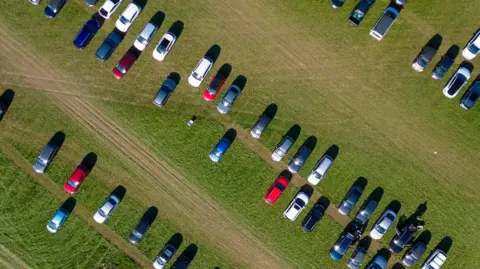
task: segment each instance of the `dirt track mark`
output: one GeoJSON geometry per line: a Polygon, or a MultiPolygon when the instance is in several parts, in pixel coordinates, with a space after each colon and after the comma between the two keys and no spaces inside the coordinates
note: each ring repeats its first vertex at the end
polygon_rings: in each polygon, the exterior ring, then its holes
{"type": "MultiPolygon", "coordinates": [[[[145,267],[151,266],[151,261],[141,253],[134,246],[130,244],[124,239],[120,237],[107,227],[108,226],[97,224],[93,219],[93,215],[81,205],[77,203],[73,212],[101,235],[105,239],[113,244],[121,250],[140,266],[145,267]]],[[[12,147],[3,141],[0,141],[0,149],[15,165],[21,169],[42,186],[53,196],[58,200],[62,201],[69,197],[66,193],[53,182],[48,176],[35,173],[31,167],[31,164],[19,153],[12,147]]]]}
{"type": "Polygon", "coordinates": [[[5,247],[4,246],[0,244],[0,265],[2,265],[2,268],[14,269],[18,269],[20,268],[25,269],[32,268],[28,265],[17,256],[5,247]]]}
{"type": "MultiPolygon", "coordinates": [[[[194,185],[186,180],[166,163],[160,160],[133,136],[112,121],[90,101],[73,96],[67,96],[59,94],[47,94],[58,103],[59,107],[105,141],[126,165],[139,174],[148,176],[137,183],[143,185],[141,189],[156,201],[162,201],[160,210],[169,211],[173,214],[182,214],[194,224],[203,223],[201,227],[195,226],[208,238],[239,264],[248,263],[250,268],[285,268],[287,263],[266,248],[260,240],[251,234],[246,226],[239,224],[232,220],[227,211],[218,205],[205,193],[201,191],[194,185]],[[165,207],[169,204],[173,208],[165,207]]],[[[23,45],[10,36],[5,30],[0,27],[0,39],[2,56],[18,68],[27,61],[30,66],[29,72],[37,76],[54,77],[58,75],[50,66],[38,58],[24,59],[29,57],[23,45]],[[8,56],[11,54],[17,55],[13,58],[8,56]]],[[[50,87],[56,91],[64,90],[60,83],[53,81],[50,87]]],[[[76,90],[76,86],[72,84],[69,90],[76,90]]]]}

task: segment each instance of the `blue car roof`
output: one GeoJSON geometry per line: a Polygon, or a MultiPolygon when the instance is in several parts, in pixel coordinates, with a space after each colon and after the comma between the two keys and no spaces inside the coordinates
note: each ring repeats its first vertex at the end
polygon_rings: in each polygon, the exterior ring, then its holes
{"type": "Polygon", "coordinates": [[[73,44],[78,48],[84,48],[88,43],[92,37],[98,30],[100,26],[99,22],[93,19],[91,19],[85,24],[75,38],[74,37],[73,44]]]}
{"type": "Polygon", "coordinates": [[[45,8],[44,13],[47,17],[52,18],[53,18],[57,15],[56,14],[53,10],[52,11],[48,5],[45,8]]]}
{"type": "Polygon", "coordinates": [[[231,144],[231,142],[227,139],[223,137],[218,143],[216,147],[217,150],[223,152],[224,152],[228,149],[231,144]]]}
{"type": "Polygon", "coordinates": [[[64,219],[68,217],[68,213],[65,210],[61,209],[59,210],[58,210],[55,214],[52,219],[53,222],[57,223],[61,223],[64,219]]]}

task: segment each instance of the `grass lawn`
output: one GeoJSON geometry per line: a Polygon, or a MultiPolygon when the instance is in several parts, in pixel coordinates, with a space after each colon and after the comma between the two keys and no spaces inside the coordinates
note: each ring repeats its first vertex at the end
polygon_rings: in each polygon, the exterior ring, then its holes
{"type": "MultiPolygon", "coordinates": [[[[392,199],[402,202],[401,214],[410,215],[419,203],[428,202],[428,210],[425,215],[426,227],[433,235],[429,251],[446,235],[454,239],[447,263],[450,268],[478,268],[478,255],[464,255],[480,246],[478,242],[470,240],[480,236],[478,229],[480,202],[478,195],[479,128],[476,122],[480,113],[478,109],[467,112],[458,108],[458,99],[450,100],[442,96],[441,89],[446,81],[432,81],[429,73],[448,47],[455,44],[462,48],[477,27],[474,15],[480,4],[472,0],[458,1],[454,4],[442,1],[408,3],[383,41],[377,43],[367,33],[388,3],[378,0],[358,29],[347,23],[348,14],[356,3],[349,0],[341,10],[332,10],[327,2],[309,1],[228,1],[220,3],[208,0],[198,2],[178,1],[174,4],[151,1],[110,60],[102,64],[94,58],[94,51],[113,27],[115,16],[105,24],[87,49],[79,52],[71,44],[74,35],[93,11],[77,1],[71,1],[54,21],[48,21],[43,17],[41,8],[2,0],[2,21],[37,52],[84,87],[118,122],[127,127],[157,154],[170,161],[223,206],[240,222],[248,224],[256,235],[298,269],[323,265],[327,268],[341,268],[345,264],[335,264],[327,254],[342,228],[328,219],[321,222],[314,233],[308,235],[302,232],[298,222],[286,223],[280,215],[296,190],[290,188],[274,208],[263,204],[261,196],[279,173],[239,141],[235,142],[220,165],[213,165],[206,155],[228,127],[221,125],[213,104],[206,104],[201,97],[202,89],[192,89],[187,82],[187,76],[198,60],[210,46],[216,43],[223,48],[213,72],[224,62],[232,63],[233,71],[227,85],[236,75],[243,74],[248,78],[247,86],[229,115],[229,119],[248,129],[267,104],[276,103],[279,108],[277,116],[260,141],[271,150],[292,124],[302,125],[300,141],[313,134],[318,138],[316,149],[300,174],[305,177],[315,162],[330,145],[337,144],[341,150],[333,169],[317,188],[337,205],[354,180],[361,175],[369,180],[366,195],[377,186],[384,187],[385,193],[373,219],[381,215],[381,211],[392,199]],[[167,14],[164,23],[153,42],[157,42],[163,32],[175,21],[181,19],[185,24],[185,30],[165,62],[160,64],[151,57],[152,43],[122,81],[114,81],[110,73],[111,69],[154,13],[160,10],[167,14]],[[416,73],[409,67],[412,61],[429,38],[438,32],[444,37],[444,43],[428,69],[423,73],[416,73]],[[165,77],[174,70],[182,75],[182,81],[164,109],[160,110],[151,104],[152,97],[165,77]],[[200,118],[190,130],[186,126],[186,122],[195,112],[200,118]],[[24,27],[25,18],[36,27],[24,27]]],[[[18,120],[18,125],[46,136],[65,125],[41,126],[48,117],[58,117],[54,112],[32,122],[28,116],[36,113],[38,106],[34,106],[18,120]]],[[[110,188],[86,185],[79,197],[92,203],[84,205],[93,211],[110,188]]],[[[41,146],[37,143],[23,142],[11,138],[13,144],[31,161],[41,146]]],[[[77,160],[72,159],[62,167],[52,167],[52,178],[60,185],[77,160]]],[[[112,224],[115,231],[124,236],[135,222],[134,218],[122,224],[112,224]]],[[[76,136],[82,146],[90,145],[89,150],[97,151],[97,145],[85,134],[76,136]]],[[[143,244],[140,249],[151,258],[159,247],[143,244]]],[[[111,171],[122,165],[112,160],[107,168],[111,171]]],[[[393,228],[381,243],[386,246],[393,235],[393,228]]],[[[102,177],[101,183],[114,188],[114,182],[102,177]]],[[[79,156],[83,148],[69,149],[79,156]]],[[[7,81],[13,82],[14,78],[4,75],[7,81]]],[[[290,157],[301,143],[296,143],[290,157]]],[[[11,112],[8,118],[20,117],[11,112]]],[[[460,55],[455,64],[462,62],[460,55]]]]}

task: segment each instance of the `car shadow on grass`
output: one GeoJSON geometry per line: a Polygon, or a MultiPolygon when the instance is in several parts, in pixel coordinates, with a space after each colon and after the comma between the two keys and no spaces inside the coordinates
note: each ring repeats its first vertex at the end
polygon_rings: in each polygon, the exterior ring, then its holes
{"type": "Polygon", "coordinates": [[[315,204],[318,204],[324,207],[325,209],[325,210],[329,207],[331,203],[330,199],[326,198],[328,197],[323,196],[319,197],[319,198],[315,204]]]}
{"type": "Polygon", "coordinates": [[[177,249],[179,249],[180,248],[182,243],[183,243],[183,239],[184,239],[182,234],[180,233],[176,233],[169,239],[170,240],[166,243],[172,245],[177,249]]]}
{"type": "Polygon", "coordinates": [[[451,247],[453,244],[453,239],[451,237],[447,236],[446,236],[439,242],[435,248],[436,249],[434,250],[439,249],[446,253],[447,255],[451,248],[451,247]]]}
{"type": "Polygon", "coordinates": [[[115,195],[118,199],[119,197],[120,202],[122,201],[125,195],[127,190],[126,189],[124,186],[120,185],[118,186],[112,191],[110,195],[115,195]]]}
{"type": "Polygon", "coordinates": [[[429,46],[437,50],[438,50],[442,43],[443,39],[443,38],[440,34],[436,34],[427,42],[426,46],[429,46]]]}
{"type": "Polygon", "coordinates": [[[232,70],[232,68],[231,64],[227,63],[225,63],[219,68],[220,69],[216,72],[226,78],[227,80],[232,70]]]}
{"type": "Polygon", "coordinates": [[[305,192],[310,198],[313,195],[314,191],[314,190],[312,186],[308,184],[304,184],[300,189],[299,192],[305,192]]]}
{"type": "Polygon", "coordinates": [[[312,151],[315,149],[317,143],[317,139],[314,135],[310,136],[304,141],[303,145],[304,145],[312,151]]]}
{"type": "Polygon", "coordinates": [[[96,164],[97,160],[97,156],[95,153],[91,152],[85,156],[81,162],[81,165],[85,166],[90,172],[94,167],[96,164]]]}
{"type": "Polygon", "coordinates": [[[451,46],[444,55],[449,57],[453,59],[454,60],[455,60],[459,53],[459,49],[458,45],[455,44],[451,46]]]}
{"type": "Polygon", "coordinates": [[[366,269],[375,259],[375,258],[379,256],[384,258],[387,262],[389,260],[391,256],[391,252],[387,249],[385,248],[381,248],[377,253],[370,261],[366,266],[366,269]]]}
{"type": "Polygon", "coordinates": [[[370,199],[377,202],[377,204],[379,204],[382,198],[384,193],[384,189],[382,187],[378,187],[374,189],[369,196],[368,199],[370,199]]]}
{"type": "Polygon", "coordinates": [[[364,177],[361,176],[357,178],[353,184],[353,186],[357,186],[361,188],[362,190],[366,190],[365,189],[368,183],[368,180],[364,177]]]}
{"type": "Polygon", "coordinates": [[[168,32],[170,32],[176,36],[177,40],[177,42],[182,33],[184,28],[184,24],[183,21],[179,20],[175,21],[168,30],[168,32]]]}
{"type": "Polygon", "coordinates": [[[247,83],[247,78],[245,76],[241,75],[240,75],[235,78],[235,79],[232,83],[232,85],[235,85],[239,87],[241,92],[242,92],[245,87],[247,83]]]}
{"type": "Polygon", "coordinates": [[[394,264],[391,269],[405,269],[405,267],[400,263],[398,262],[394,264]]]}
{"type": "Polygon", "coordinates": [[[213,62],[214,65],[219,56],[221,51],[221,47],[218,45],[216,44],[214,45],[208,49],[204,56],[210,58],[213,62]]]}
{"type": "Polygon", "coordinates": [[[273,119],[275,117],[278,110],[278,106],[274,103],[270,103],[265,109],[263,113],[264,114],[268,116],[273,119]]]}
{"type": "Polygon", "coordinates": [[[15,94],[14,90],[8,89],[3,92],[3,93],[0,97],[0,104],[4,106],[3,111],[4,109],[3,113],[0,116],[0,121],[1,121],[7,112],[10,106],[13,101],[15,94]]]}
{"type": "Polygon", "coordinates": [[[63,202],[60,208],[65,210],[71,213],[74,209],[76,204],[76,199],[72,197],[69,197],[63,202]]]}
{"type": "Polygon", "coordinates": [[[180,74],[176,72],[171,72],[167,77],[167,79],[172,79],[178,87],[179,83],[180,85],[181,78],[180,74]]]}
{"type": "Polygon", "coordinates": [[[152,17],[149,22],[150,23],[158,27],[159,28],[161,27],[164,21],[165,17],[165,13],[161,11],[157,11],[152,17]]]}
{"type": "Polygon", "coordinates": [[[464,61],[460,64],[459,68],[463,67],[466,68],[472,73],[474,69],[474,65],[470,62],[465,60],[466,61],[464,61]]]}
{"type": "Polygon", "coordinates": [[[285,177],[290,183],[293,177],[293,174],[289,171],[285,169],[285,170],[282,171],[279,175],[279,177],[285,177]]]}
{"type": "Polygon", "coordinates": [[[416,244],[418,242],[422,242],[426,247],[430,243],[432,236],[431,232],[429,230],[425,230],[418,236],[412,245],[416,244]]]}
{"type": "Polygon", "coordinates": [[[134,3],[138,5],[141,9],[142,10],[144,10],[146,5],[148,1],[146,0],[133,0],[132,3],[134,3]]]}
{"type": "Polygon", "coordinates": [[[286,136],[288,136],[292,138],[294,142],[295,143],[299,136],[301,131],[301,127],[297,124],[295,124],[289,129],[285,135],[286,136]]]}
{"type": "Polygon", "coordinates": [[[237,136],[237,131],[233,128],[229,128],[231,129],[228,129],[226,133],[225,132],[224,137],[230,141],[232,143],[234,142],[237,136]]]}

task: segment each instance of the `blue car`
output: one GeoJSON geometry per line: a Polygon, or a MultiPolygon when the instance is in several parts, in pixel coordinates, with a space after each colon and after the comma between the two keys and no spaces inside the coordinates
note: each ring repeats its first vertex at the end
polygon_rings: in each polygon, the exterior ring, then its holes
{"type": "Polygon", "coordinates": [[[460,101],[460,106],[465,109],[468,110],[472,109],[476,103],[476,102],[480,95],[480,81],[475,81],[467,90],[462,97],[460,101]]]}
{"type": "Polygon", "coordinates": [[[70,212],[63,208],[60,208],[59,210],[55,212],[55,213],[47,225],[47,230],[51,233],[57,233],[60,229],[70,214],[70,212]]]}
{"type": "Polygon", "coordinates": [[[101,45],[96,52],[96,56],[101,62],[108,60],[111,55],[115,50],[118,46],[122,40],[122,38],[118,33],[114,32],[111,32],[107,37],[101,45]]]}
{"type": "Polygon", "coordinates": [[[356,243],[359,239],[363,233],[364,227],[360,222],[354,220],[349,223],[336,242],[330,251],[331,258],[337,261],[341,260],[350,246],[356,243]]]}
{"type": "Polygon", "coordinates": [[[44,10],[45,16],[47,16],[49,18],[55,18],[57,14],[58,14],[65,4],[67,0],[51,0],[44,10]]]}
{"type": "Polygon", "coordinates": [[[73,40],[73,45],[79,49],[84,49],[90,42],[94,36],[100,28],[100,24],[97,20],[93,19],[89,19],[86,23],[75,37],[73,40]]]}
{"type": "Polygon", "coordinates": [[[220,140],[210,153],[209,156],[212,161],[216,163],[219,162],[232,143],[230,140],[225,137],[222,137],[220,140]]]}

